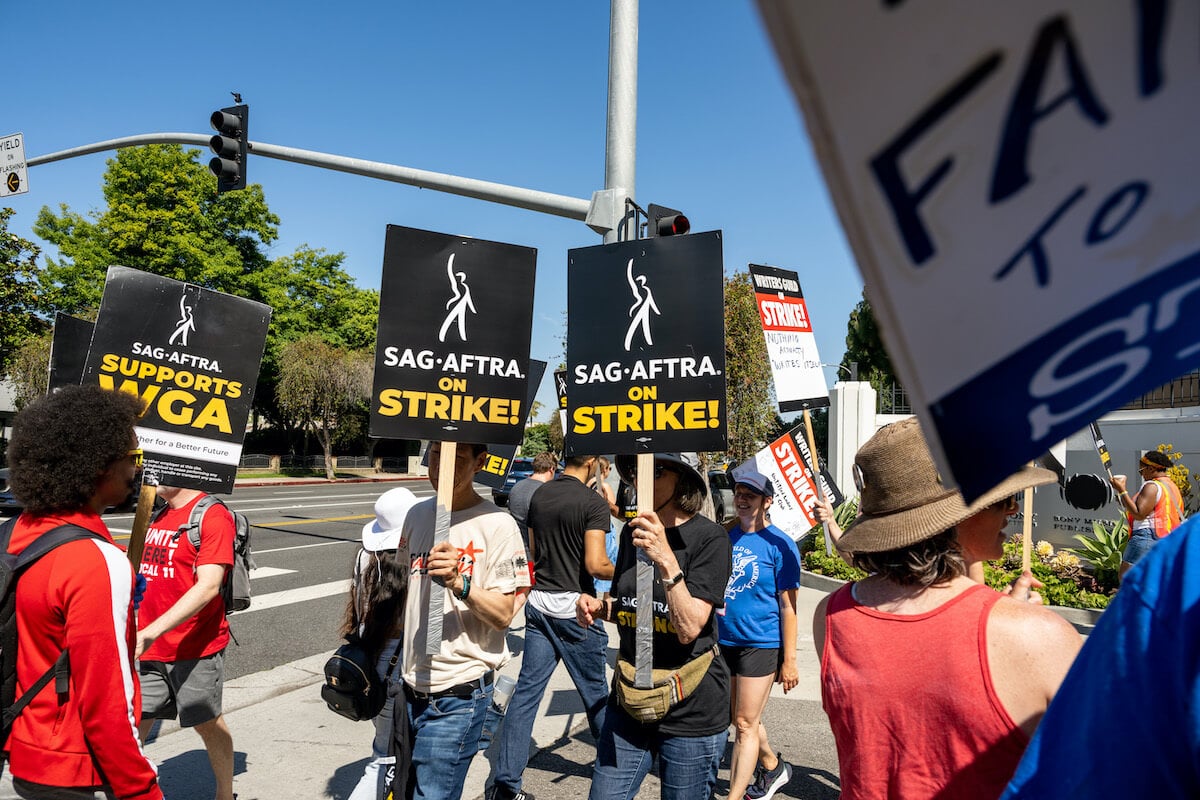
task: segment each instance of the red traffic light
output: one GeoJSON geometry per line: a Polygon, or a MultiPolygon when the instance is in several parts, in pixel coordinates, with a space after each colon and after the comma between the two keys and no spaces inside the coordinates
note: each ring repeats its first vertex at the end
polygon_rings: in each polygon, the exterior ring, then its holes
{"type": "Polygon", "coordinates": [[[680,235],[690,232],[690,220],[678,210],[665,207],[650,203],[647,208],[648,232],[649,237],[680,235]]]}

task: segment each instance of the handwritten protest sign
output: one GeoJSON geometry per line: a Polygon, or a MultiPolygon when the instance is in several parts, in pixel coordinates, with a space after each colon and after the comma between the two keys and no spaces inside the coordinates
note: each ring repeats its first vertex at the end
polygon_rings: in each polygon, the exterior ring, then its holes
{"type": "Polygon", "coordinates": [[[147,407],[136,432],[145,455],[145,473],[163,484],[215,493],[229,492],[233,488],[272,309],[263,304],[125,267],[111,266],[108,274],[82,381],[137,395],[147,407]]]}
{"type": "Polygon", "coordinates": [[[370,428],[371,436],[445,441],[519,444],[528,412],[527,387],[536,251],[530,248],[389,225],[386,234],[370,428]]]}
{"type": "Polygon", "coordinates": [[[725,450],[727,445],[722,250],[719,232],[609,244],[571,250],[568,257],[568,416],[564,447],[568,454],[631,453],[725,450]]]}
{"type": "Polygon", "coordinates": [[[974,498],[1026,462],[1110,410],[1200,363],[1200,165],[1190,133],[1200,127],[1200,72],[1196,66],[1200,3],[1069,1],[1016,4],[953,0],[813,3],[758,0],[764,20],[797,97],[897,372],[921,417],[932,448],[968,498],[974,498]]]}
{"type": "Polygon", "coordinates": [[[806,304],[800,286],[798,272],[769,266],[750,264],[749,270],[772,371],[779,408],[784,413],[830,405],[828,390],[806,304]]]}

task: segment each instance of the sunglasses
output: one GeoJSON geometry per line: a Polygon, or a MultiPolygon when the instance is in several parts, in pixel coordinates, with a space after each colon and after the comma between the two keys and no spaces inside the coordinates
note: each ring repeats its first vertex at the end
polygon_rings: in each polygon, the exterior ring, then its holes
{"type": "Polygon", "coordinates": [[[676,472],[670,466],[656,463],[653,469],[653,477],[656,479],[661,477],[666,472],[676,472]]]}
{"type": "Polygon", "coordinates": [[[140,448],[129,449],[126,457],[131,458],[133,461],[135,467],[140,468],[144,466],[144,451],[140,448]]]}
{"type": "Polygon", "coordinates": [[[1006,513],[1011,513],[1019,510],[1019,506],[1020,494],[1014,494],[993,503],[988,506],[989,509],[1006,513]]]}

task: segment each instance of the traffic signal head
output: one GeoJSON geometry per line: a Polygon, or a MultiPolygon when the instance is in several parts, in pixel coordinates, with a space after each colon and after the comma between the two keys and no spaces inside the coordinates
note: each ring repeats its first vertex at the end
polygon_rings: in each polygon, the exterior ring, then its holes
{"type": "Polygon", "coordinates": [[[677,210],[650,203],[647,207],[648,237],[682,235],[690,232],[690,222],[686,216],[677,210]]]}
{"type": "Polygon", "coordinates": [[[211,127],[219,133],[211,138],[210,147],[215,154],[209,165],[210,169],[218,180],[217,194],[232,190],[243,189],[246,185],[246,170],[248,150],[248,105],[237,105],[213,112],[210,118],[211,127]]]}

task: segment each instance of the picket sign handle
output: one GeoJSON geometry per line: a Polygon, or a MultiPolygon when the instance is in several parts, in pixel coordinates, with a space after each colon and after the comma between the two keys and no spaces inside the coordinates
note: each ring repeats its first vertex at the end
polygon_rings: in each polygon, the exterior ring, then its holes
{"type": "MultiPolygon", "coordinates": [[[[812,475],[817,495],[822,500],[826,499],[817,466],[819,462],[809,409],[803,408],[803,420],[805,425],[810,458],[813,463],[808,465],[812,475]]],[[[828,526],[823,524],[824,539],[826,556],[832,556],[834,551],[832,539],[829,533],[828,526]]]]}
{"type": "MultiPolygon", "coordinates": [[[[438,472],[438,481],[433,546],[448,540],[451,521],[451,510],[453,498],[457,442],[443,441],[440,444],[438,472]]],[[[424,651],[425,655],[435,655],[440,651],[443,634],[443,628],[445,593],[441,584],[435,583],[431,585],[426,612],[426,638],[424,651]]]]}
{"type": "Polygon", "coordinates": [[[1033,487],[1024,489],[1023,541],[1022,546],[1022,572],[1028,571],[1031,569],[1033,502],[1034,492],[1033,487]]]}
{"type": "Polygon", "coordinates": [[[156,484],[151,481],[142,483],[140,490],[127,551],[127,555],[136,572],[140,567],[147,532],[156,496],[156,484]]]}
{"type": "MultiPolygon", "coordinates": [[[[655,565],[645,556],[643,551],[639,550],[636,565],[636,584],[638,604],[636,611],[635,646],[635,687],[641,689],[652,689],[653,647],[653,584],[655,565]]],[[[636,457],[636,495],[639,514],[654,510],[654,454],[640,453],[636,457]]]]}

